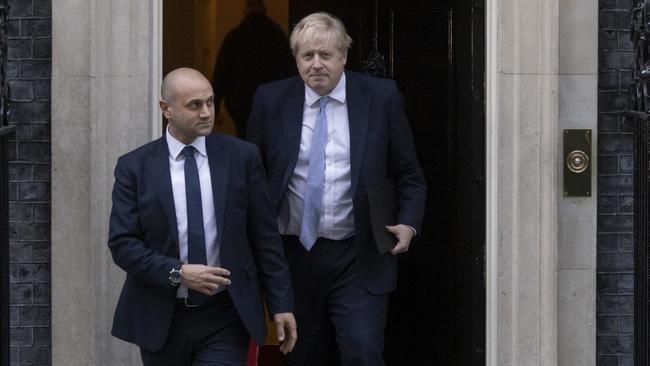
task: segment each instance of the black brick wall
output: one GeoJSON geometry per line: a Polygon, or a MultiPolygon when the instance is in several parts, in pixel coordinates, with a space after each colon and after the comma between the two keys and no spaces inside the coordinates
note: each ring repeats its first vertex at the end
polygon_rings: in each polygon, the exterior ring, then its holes
{"type": "Polygon", "coordinates": [[[10,327],[11,365],[51,365],[51,281],[50,256],[51,148],[51,102],[50,80],[51,70],[51,0],[9,0],[9,29],[8,71],[11,97],[11,108],[10,123],[18,126],[15,138],[9,145],[9,157],[10,201],[9,205],[10,237],[10,327]]]}
{"type": "Polygon", "coordinates": [[[599,0],[599,74],[598,97],[598,204],[597,273],[597,366],[633,366],[634,338],[633,312],[634,272],[633,244],[634,141],[632,120],[623,119],[623,112],[628,104],[628,88],[632,75],[632,44],[630,40],[630,0],[599,0]]]}

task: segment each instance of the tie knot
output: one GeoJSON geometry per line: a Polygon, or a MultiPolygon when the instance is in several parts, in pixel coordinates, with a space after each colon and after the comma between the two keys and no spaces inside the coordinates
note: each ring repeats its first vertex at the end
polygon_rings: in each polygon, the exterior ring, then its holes
{"type": "Polygon", "coordinates": [[[324,96],[319,99],[319,104],[321,109],[324,109],[328,103],[330,99],[330,97],[326,96],[324,96]]]}
{"type": "Polygon", "coordinates": [[[195,149],[193,146],[189,145],[186,145],[181,152],[185,158],[192,157],[194,157],[194,153],[195,149]]]}

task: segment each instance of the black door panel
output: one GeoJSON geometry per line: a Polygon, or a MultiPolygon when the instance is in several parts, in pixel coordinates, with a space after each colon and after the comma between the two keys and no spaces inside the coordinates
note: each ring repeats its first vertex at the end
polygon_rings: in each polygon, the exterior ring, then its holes
{"type": "Polygon", "coordinates": [[[347,69],[362,72],[371,54],[377,50],[383,59],[387,76],[395,79],[403,95],[417,150],[428,184],[427,211],[421,236],[408,253],[401,255],[398,290],[391,296],[386,335],[386,360],[388,365],[484,365],[485,323],[484,244],[485,230],[484,155],[484,19],[483,0],[470,1],[390,0],[295,0],[290,2],[290,23],[294,24],[307,14],[318,11],[327,11],[341,18],[354,41],[348,56],[347,69]]]}

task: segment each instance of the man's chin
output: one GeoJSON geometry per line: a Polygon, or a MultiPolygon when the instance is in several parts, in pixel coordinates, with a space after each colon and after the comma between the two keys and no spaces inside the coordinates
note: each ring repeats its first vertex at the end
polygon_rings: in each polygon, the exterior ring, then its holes
{"type": "Polygon", "coordinates": [[[202,136],[206,136],[210,134],[212,132],[213,128],[213,124],[209,124],[211,125],[206,125],[201,127],[199,131],[199,134],[202,136]]]}
{"type": "Polygon", "coordinates": [[[323,83],[311,83],[313,84],[309,85],[311,89],[315,91],[320,95],[328,94],[327,93],[327,86],[323,83]]]}

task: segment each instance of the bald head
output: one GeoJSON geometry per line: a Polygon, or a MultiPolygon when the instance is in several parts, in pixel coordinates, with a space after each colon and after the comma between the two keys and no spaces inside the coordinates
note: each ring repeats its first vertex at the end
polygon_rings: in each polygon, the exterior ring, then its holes
{"type": "Polygon", "coordinates": [[[161,87],[161,98],[159,102],[163,115],[169,123],[168,130],[171,135],[185,144],[189,144],[199,136],[206,136],[211,133],[214,122],[214,94],[211,84],[199,71],[189,68],[179,68],[167,74],[163,80],[161,87]]]}
{"type": "Polygon", "coordinates": [[[209,83],[206,77],[198,71],[194,69],[185,67],[181,67],[169,72],[163,79],[161,87],[161,98],[168,101],[172,100],[182,86],[184,81],[198,81],[200,80],[209,83]]]}

